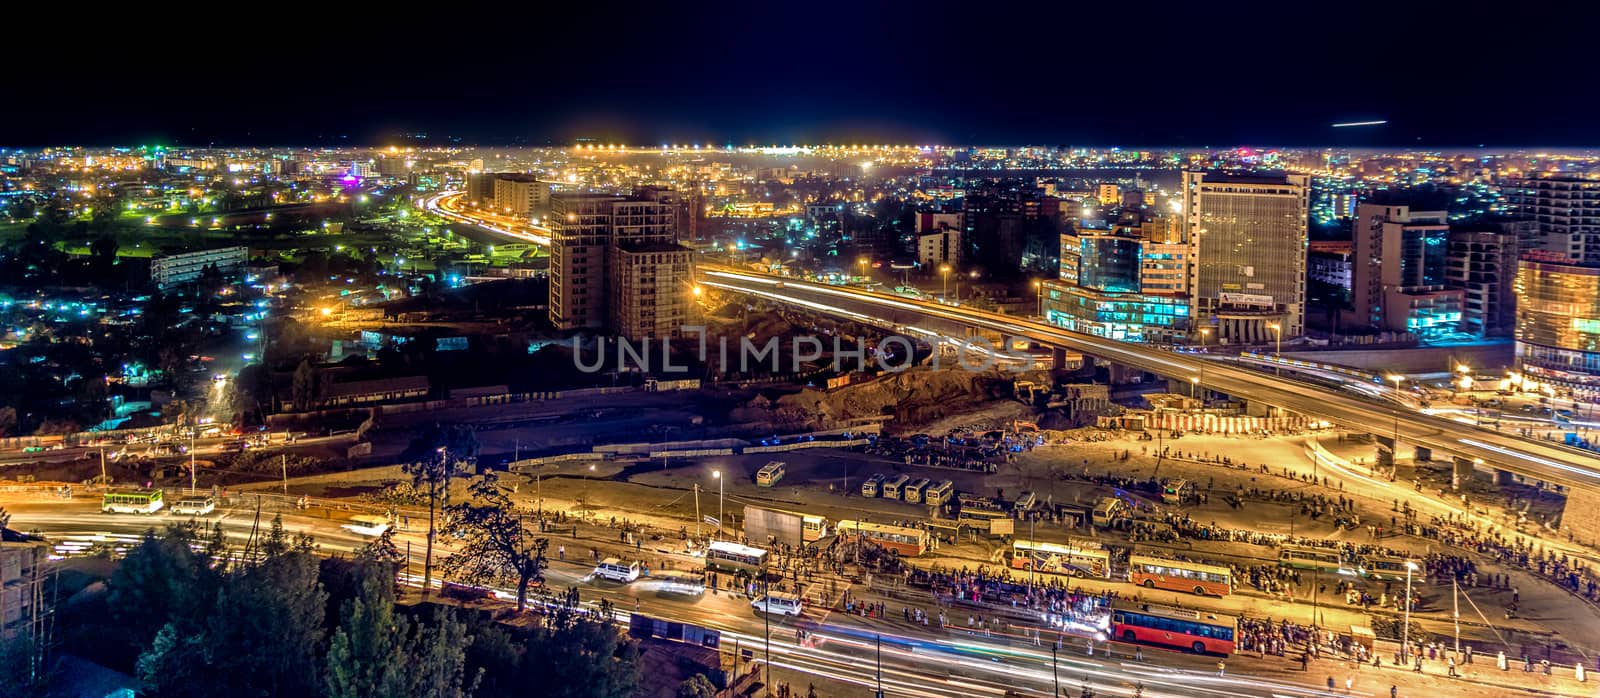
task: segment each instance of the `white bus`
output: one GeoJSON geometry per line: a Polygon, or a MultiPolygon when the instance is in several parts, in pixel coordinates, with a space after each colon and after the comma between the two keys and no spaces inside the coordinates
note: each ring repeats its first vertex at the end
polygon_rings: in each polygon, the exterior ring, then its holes
{"type": "Polygon", "coordinates": [[[1342,554],[1338,549],[1293,545],[1284,545],[1279,552],[1279,565],[1285,567],[1333,572],[1337,573],[1352,571],[1344,566],[1342,554]]]}
{"type": "Polygon", "coordinates": [[[1126,504],[1120,499],[1113,497],[1105,497],[1098,502],[1092,512],[1092,523],[1098,527],[1107,527],[1123,516],[1127,508],[1126,504]]]}
{"type": "Polygon", "coordinates": [[[350,521],[340,526],[360,535],[373,536],[380,536],[391,527],[387,517],[378,515],[371,515],[360,514],[351,517],[350,521]]]}
{"type": "Polygon", "coordinates": [[[615,557],[607,557],[594,570],[594,576],[611,581],[622,583],[630,583],[638,579],[640,575],[640,564],[635,561],[624,561],[615,557]]]}
{"type": "Polygon", "coordinates": [[[728,541],[715,541],[708,546],[706,556],[706,566],[708,570],[748,574],[754,576],[764,573],[769,551],[728,541]]]}
{"type": "Polygon", "coordinates": [[[930,482],[929,478],[920,478],[906,486],[903,490],[904,501],[911,503],[919,503],[923,501],[924,490],[929,486],[930,482]]]}
{"type": "Polygon", "coordinates": [[[902,488],[910,481],[910,477],[902,474],[884,483],[882,487],[883,498],[890,499],[900,499],[902,495],[902,488]]]}
{"type": "Polygon", "coordinates": [[[923,493],[923,499],[926,504],[934,506],[941,506],[949,502],[954,495],[953,481],[948,480],[944,480],[936,485],[928,487],[923,493]]]}
{"type": "Polygon", "coordinates": [[[786,472],[786,468],[785,463],[778,461],[771,461],[761,468],[756,475],[756,485],[764,487],[772,487],[783,478],[786,472]]]}
{"type": "Polygon", "coordinates": [[[862,482],[861,491],[862,496],[872,498],[880,496],[885,477],[881,474],[875,473],[862,482]]]}
{"type": "Polygon", "coordinates": [[[1060,544],[1019,539],[1013,542],[1010,565],[1014,569],[1031,569],[1038,573],[1068,575],[1077,577],[1110,578],[1110,554],[1103,546],[1092,542],[1072,542],[1060,544]]]}

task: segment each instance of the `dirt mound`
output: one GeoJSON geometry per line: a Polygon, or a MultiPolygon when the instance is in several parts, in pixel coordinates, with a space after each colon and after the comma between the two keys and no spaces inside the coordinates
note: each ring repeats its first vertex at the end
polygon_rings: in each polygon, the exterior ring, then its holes
{"type": "Polygon", "coordinates": [[[753,404],[739,411],[749,416],[754,412],[766,411],[770,420],[782,426],[815,430],[840,428],[852,425],[864,418],[891,416],[894,428],[908,428],[979,408],[992,401],[1010,395],[1011,376],[998,373],[979,373],[956,369],[916,368],[829,391],[812,388],[778,398],[767,410],[753,404]]]}

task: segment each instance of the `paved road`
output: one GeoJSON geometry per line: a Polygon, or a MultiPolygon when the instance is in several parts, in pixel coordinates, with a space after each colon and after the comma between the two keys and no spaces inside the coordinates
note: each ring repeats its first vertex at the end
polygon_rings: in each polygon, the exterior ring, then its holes
{"type": "MultiPolygon", "coordinates": [[[[557,538],[568,547],[567,560],[553,561],[546,577],[549,588],[578,585],[587,603],[609,598],[625,620],[634,612],[721,630],[723,649],[748,648],[758,661],[769,655],[775,668],[860,686],[865,691],[876,687],[880,670],[885,694],[900,696],[1003,696],[1013,690],[1025,695],[1050,695],[1054,683],[1049,637],[1039,647],[1025,641],[993,638],[835,616],[825,609],[808,609],[799,619],[814,628],[806,643],[796,643],[794,619],[765,618],[751,609],[743,595],[713,591],[693,596],[665,592],[649,578],[625,586],[591,579],[587,562],[575,562],[596,539],[612,539],[608,529],[584,527],[582,540],[557,538]]],[[[1083,640],[1068,637],[1054,668],[1062,686],[1075,689],[1086,682],[1104,695],[1131,695],[1135,685],[1143,685],[1145,696],[1204,698],[1231,696],[1324,696],[1314,687],[1282,680],[1240,676],[1215,677],[1215,659],[1149,649],[1143,662],[1123,657],[1083,656],[1083,640]]],[[[100,514],[94,501],[82,498],[68,502],[6,501],[14,528],[41,532],[65,550],[93,543],[134,546],[144,530],[173,521],[173,517],[100,514]]],[[[314,536],[322,552],[348,554],[369,540],[340,527],[340,519],[285,514],[285,530],[314,536]]],[[[256,524],[253,508],[220,509],[203,521],[221,523],[228,539],[242,544],[256,524]]],[[[411,552],[411,571],[421,571],[423,539],[416,531],[396,536],[400,548],[411,552]]],[[[699,561],[670,553],[663,548],[653,554],[674,558],[674,568],[697,568],[699,561]]],[[[1248,659],[1228,659],[1244,673],[1248,659]]],[[[447,543],[436,555],[449,554],[447,543]]]]}

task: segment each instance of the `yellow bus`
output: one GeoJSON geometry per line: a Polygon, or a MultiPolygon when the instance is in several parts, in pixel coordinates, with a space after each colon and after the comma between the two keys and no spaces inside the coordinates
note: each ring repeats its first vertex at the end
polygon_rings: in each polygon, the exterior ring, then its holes
{"type": "Polygon", "coordinates": [[[923,497],[924,503],[934,506],[941,506],[949,502],[953,496],[954,490],[952,481],[948,480],[944,480],[936,485],[928,487],[923,493],[923,497]]]}

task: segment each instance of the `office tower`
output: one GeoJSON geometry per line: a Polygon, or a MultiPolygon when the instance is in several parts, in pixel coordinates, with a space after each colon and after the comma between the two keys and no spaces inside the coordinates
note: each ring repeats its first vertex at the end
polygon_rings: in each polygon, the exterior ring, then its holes
{"type": "Polygon", "coordinates": [[[1480,337],[1509,337],[1515,325],[1514,311],[1516,306],[1515,279],[1519,249],[1516,232],[1497,229],[1454,229],[1449,233],[1448,268],[1447,279],[1451,285],[1464,290],[1461,331],[1480,337]]]}
{"type": "Polygon", "coordinates": [[[622,335],[635,338],[676,336],[687,318],[690,277],[690,251],[676,244],[676,204],[658,197],[625,197],[605,194],[561,193],[551,196],[550,319],[557,328],[565,330],[610,327],[622,335]]]}
{"type": "Polygon", "coordinates": [[[1184,172],[1182,213],[1186,218],[1186,235],[1189,248],[1188,288],[1193,300],[1193,320],[1197,328],[1214,328],[1216,342],[1267,343],[1277,338],[1276,324],[1285,338],[1303,334],[1309,176],[1294,174],[1239,174],[1205,171],[1184,172]]]}
{"type": "Polygon", "coordinates": [[[470,171],[465,176],[465,200],[470,203],[481,206],[494,204],[495,192],[495,184],[498,174],[490,172],[470,171]]]}
{"type": "Polygon", "coordinates": [[[1187,247],[1171,238],[1171,228],[1163,218],[1135,210],[1124,210],[1112,224],[1084,224],[1075,231],[1059,235],[1060,267],[1057,279],[1043,281],[1041,289],[1045,321],[1065,328],[1122,341],[1164,343],[1184,341],[1189,331],[1189,299],[1186,290],[1187,247]]]}
{"type": "Polygon", "coordinates": [[[1549,386],[1558,394],[1585,400],[1600,399],[1600,265],[1574,263],[1557,252],[1537,251],[1524,254],[1519,262],[1515,285],[1518,301],[1516,310],[1515,349],[1517,366],[1524,378],[1549,386]]]}
{"type": "Polygon", "coordinates": [[[1357,322],[1380,330],[1426,334],[1458,331],[1461,319],[1463,292],[1447,286],[1449,225],[1446,211],[1415,211],[1405,204],[1359,203],[1352,224],[1355,261],[1352,270],[1352,302],[1357,322]]]}
{"type": "Polygon", "coordinates": [[[503,173],[496,175],[493,184],[493,204],[498,212],[524,219],[530,219],[544,216],[548,210],[551,191],[550,184],[538,180],[534,175],[515,173],[503,173]]]}
{"type": "Polygon", "coordinates": [[[1600,263],[1600,180],[1565,176],[1548,176],[1513,180],[1505,189],[1506,198],[1518,214],[1533,219],[1537,225],[1537,246],[1525,243],[1524,250],[1539,249],[1562,255],[1572,260],[1588,263],[1600,263]]]}

